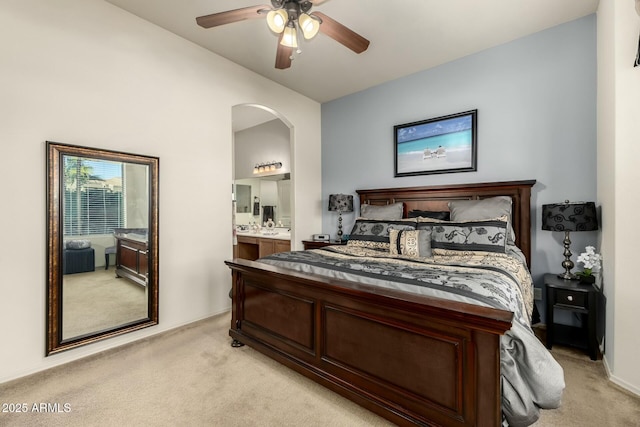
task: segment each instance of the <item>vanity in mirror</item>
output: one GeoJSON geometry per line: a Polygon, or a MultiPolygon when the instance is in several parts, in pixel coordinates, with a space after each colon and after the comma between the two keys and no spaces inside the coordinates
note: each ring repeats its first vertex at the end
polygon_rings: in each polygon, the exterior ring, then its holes
{"type": "Polygon", "coordinates": [[[158,320],[158,186],[159,158],[51,142],[47,142],[48,270],[47,281],[47,355],[157,324],[158,320]]]}
{"type": "Polygon", "coordinates": [[[290,175],[287,173],[253,178],[235,180],[236,207],[235,218],[237,243],[234,247],[234,257],[253,260],[279,252],[291,251],[291,184],[290,175]]]}
{"type": "Polygon", "coordinates": [[[246,225],[257,223],[264,226],[270,217],[281,228],[291,228],[291,186],[290,173],[243,179],[236,179],[234,182],[236,198],[236,225],[246,225]]]}

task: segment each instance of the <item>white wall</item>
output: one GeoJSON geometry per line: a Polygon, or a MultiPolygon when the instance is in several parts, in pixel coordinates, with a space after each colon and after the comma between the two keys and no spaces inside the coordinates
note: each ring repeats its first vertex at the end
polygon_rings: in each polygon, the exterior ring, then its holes
{"type": "Polygon", "coordinates": [[[253,170],[256,164],[274,161],[282,162],[282,167],[271,173],[264,173],[259,176],[267,176],[277,174],[291,173],[290,148],[290,140],[289,129],[281,120],[273,120],[235,133],[234,138],[234,153],[235,179],[245,179],[255,177],[253,170]]]}
{"type": "Polygon", "coordinates": [[[637,184],[640,180],[638,136],[640,132],[640,104],[640,67],[634,68],[633,63],[638,47],[638,36],[640,29],[640,17],[635,13],[633,0],[601,0],[598,9],[598,199],[602,206],[602,243],[604,288],[607,300],[605,360],[612,381],[640,395],[640,370],[637,365],[640,352],[640,336],[635,325],[640,295],[635,264],[637,260],[637,243],[640,239],[640,230],[637,226],[637,214],[640,210],[640,200],[637,184]]]}
{"type": "Polygon", "coordinates": [[[0,222],[4,225],[0,250],[0,333],[3,342],[0,352],[0,382],[34,372],[227,310],[230,275],[223,261],[231,257],[232,107],[241,103],[267,105],[293,125],[292,169],[296,177],[294,192],[296,233],[304,237],[320,230],[320,105],[100,0],[4,0],[0,5],[0,134],[0,179],[4,188],[0,222]],[[160,160],[160,325],[45,358],[46,269],[45,140],[158,156],[160,160]]]}

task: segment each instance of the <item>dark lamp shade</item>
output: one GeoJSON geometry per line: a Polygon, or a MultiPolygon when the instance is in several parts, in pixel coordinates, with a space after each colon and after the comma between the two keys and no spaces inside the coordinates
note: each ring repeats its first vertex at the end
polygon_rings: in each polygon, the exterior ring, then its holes
{"type": "Polygon", "coordinates": [[[564,203],[549,204],[542,206],[542,229],[553,231],[568,231],[572,232],[577,231],[591,231],[598,230],[598,223],[595,202],[574,202],[572,203],[566,202],[564,203]]]}
{"type": "Polygon", "coordinates": [[[329,201],[328,210],[330,211],[349,212],[353,212],[353,195],[337,194],[331,194],[329,197],[329,201]]]}

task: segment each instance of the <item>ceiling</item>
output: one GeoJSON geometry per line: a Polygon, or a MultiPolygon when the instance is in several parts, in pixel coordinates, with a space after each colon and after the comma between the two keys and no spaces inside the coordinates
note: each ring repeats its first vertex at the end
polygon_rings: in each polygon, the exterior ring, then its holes
{"type": "Polygon", "coordinates": [[[292,62],[290,69],[280,70],[274,68],[277,43],[277,36],[270,32],[265,21],[260,19],[243,21],[208,29],[196,25],[195,17],[243,7],[271,3],[266,0],[105,0],[270,79],[322,103],[395,79],[457,59],[476,52],[594,13],[600,0],[329,0],[311,9],[320,11],[367,38],[371,43],[367,51],[357,54],[323,34],[301,44],[303,52],[292,62]]]}

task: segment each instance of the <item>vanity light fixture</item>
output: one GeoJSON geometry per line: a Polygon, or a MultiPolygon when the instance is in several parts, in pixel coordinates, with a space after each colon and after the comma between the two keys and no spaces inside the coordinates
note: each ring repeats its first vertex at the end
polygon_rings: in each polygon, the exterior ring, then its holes
{"type": "Polygon", "coordinates": [[[276,161],[269,161],[271,162],[267,162],[259,163],[255,165],[253,170],[253,174],[257,174],[267,172],[272,172],[277,170],[278,169],[282,168],[282,162],[276,161]]]}

